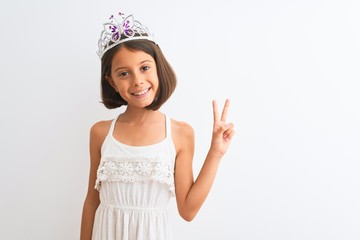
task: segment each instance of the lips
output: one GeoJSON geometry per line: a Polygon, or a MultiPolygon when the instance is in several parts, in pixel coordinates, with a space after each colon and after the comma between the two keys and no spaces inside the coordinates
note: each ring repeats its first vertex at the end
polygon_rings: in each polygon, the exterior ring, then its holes
{"type": "Polygon", "coordinates": [[[142,96],[146,94],[150,89],[151,88],[148,88],[141,91],[132,93],[131,92],[132,95],[137,96],[142,96]]]}

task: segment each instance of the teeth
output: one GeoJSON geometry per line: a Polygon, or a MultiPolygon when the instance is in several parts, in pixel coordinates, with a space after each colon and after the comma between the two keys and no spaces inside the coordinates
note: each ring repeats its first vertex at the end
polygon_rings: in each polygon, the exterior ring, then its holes
{"type": "Polygon", "coordinates": [[[146,89],[140,92],[134,93],[133,92],[134,95],[139,96],[144,94],[150,89],[146,89]]]}

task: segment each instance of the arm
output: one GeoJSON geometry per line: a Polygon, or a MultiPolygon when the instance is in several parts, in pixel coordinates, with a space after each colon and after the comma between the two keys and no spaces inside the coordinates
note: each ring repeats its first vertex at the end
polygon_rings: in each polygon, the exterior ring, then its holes
{"type": "Polygon", "coordinates": [[[94,187],[96,179],[97,169],[100,162],[101,154],[101,146],[106,136],[106,122],[100,122],[93,125],[90,131],[90,141],[89,145],[90,151],[90,171],[89,176],[88,191],[84,202],[82,216],[81,227],[80,240],[90,240],[92,236],[92,232],[94,220],[95,213],[98,206],[100,202],[99,197],[99,193],[94,187]]]}
{"type": "Polygon", "coordinates": [[[175,171],[175,175],[176,197],[179,213],[186,221],[190,221],[195,217],[205,200],[213,184],[218,168],[221,159],[226,152],[235,133],[233,124],[225,124],[229,106],[229,100],[226,100],[225,105],[220,119],[216,103],[214,100],[213,102],[214,124],[211,145],[199,174],[195,181],[193,179],[192,162],[194,151],[194,134],[193,130],[189,125],[185,124],[182,125],[176,135],[177,135],[175,142],[177,149],[177,153],[175,171]]]}

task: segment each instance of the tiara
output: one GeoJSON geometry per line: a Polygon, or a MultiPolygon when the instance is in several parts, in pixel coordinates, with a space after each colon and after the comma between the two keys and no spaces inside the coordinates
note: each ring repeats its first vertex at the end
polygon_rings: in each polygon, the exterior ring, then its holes
{"type": "Polygon", "coordinates": [[[103,23],[104,29],[101,33],[98,43],[99,51],[98,49],[97,53],[100,59],[101,59],[106,52],[112,48],[124,42],[133,40],[144,39],[149,40],[155,42],[155,39],[153,34],[149,32],[148,28],[144,25],[143,25],[138,21],[134,19],[133,15],[127,15],[127,17],[124,13],[120,12],[116,15],[111,15],[108,22],[103,23]]]}

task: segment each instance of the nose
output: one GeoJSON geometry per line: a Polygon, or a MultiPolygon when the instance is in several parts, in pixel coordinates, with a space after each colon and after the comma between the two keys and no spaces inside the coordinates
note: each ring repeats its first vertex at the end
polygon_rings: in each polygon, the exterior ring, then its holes
{"type": "Polygon", "coordinates": [[[144,81],[142,76],[140,75],[142,74],[137,73],[139,74],[134,74],[133,82],[133,86],[137,87],[138,86],[142,85],[144,81]]]}

